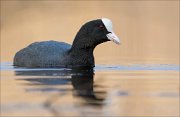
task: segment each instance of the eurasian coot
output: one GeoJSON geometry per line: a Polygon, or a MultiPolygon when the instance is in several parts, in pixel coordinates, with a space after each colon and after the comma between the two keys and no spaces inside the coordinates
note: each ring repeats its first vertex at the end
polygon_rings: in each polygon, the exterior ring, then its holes
{"type": "Polygon", "coordinates": [[[81,27],[74,40],[72,46],[69,44],[63,42],[51,41],[36,42],[31,44],[27,47],[19,51],[15,54],[14,60],[13,62],[14,66],[23,67],[29,67],[34,68],[39,67],[43,68],[60,67],[74,67],[83,66],[94,67],[94,60],[93,51],[94,49],[97,45],[107,41],[112,41],[116,43],[117,44],[121,43],[120,42],[119,38],[116,36],[112,29],[112,21],[106,18],[102,18],[102,19],[93,20],[86,23],[81,27]]]}

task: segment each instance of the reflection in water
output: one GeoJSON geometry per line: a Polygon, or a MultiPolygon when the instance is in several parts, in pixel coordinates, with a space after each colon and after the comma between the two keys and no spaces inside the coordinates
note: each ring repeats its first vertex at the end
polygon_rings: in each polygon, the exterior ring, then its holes
{"type": "MultiPolygon", "coordinates": [[[[102,106],[104,103],[104,101],[106,93],[105,91],[95,91],[94,88],[94,70],[90,68],[82,68],[84,69],[78,68],[80,69],[56,70],[50,70],[22,71],[15,71],[15,75],[20,76],[27,77],[25,78],[20,78],[16,80],[18,80],[29,81],[23,85],[28,85],[34,86],[25,90],[28,92],[34,92],[38,91],[45,92],[59,92],[57,93],[49,96],[47,100],[44,103],[44,107],[48,109],[52,114],[57,116],[60,115],[59,110],[53,106],[57,101],[61,99],[61,97],[66,96],[69,92],[73,91],[73,96],[76,98],[80,98],[81,102],[82,103],[77,103],[83,106],[83,105],[96,106],[102,106]],[[72,90],[68,88],[60,87],[48,87],[51,86],[67,86],[69,85],[72,84],[73,88],[72,90]]],[[[99,87],[98,84],[97,87],[99,87]]]]}
{"type": "Polygon", "coordinates": [[[1,110],[2,116],[54,116],[93,116],[143,116],[179,116],[179,92],[178,88],[179,84],[179,66],[175,65],[152,65],[137,65],[117,66],[104,65],[95,67],[95,75],[93,69],[37,69],[17,68],[13,68],[11,63],[0,64],[2,69],[1,80],[1,110]]]}

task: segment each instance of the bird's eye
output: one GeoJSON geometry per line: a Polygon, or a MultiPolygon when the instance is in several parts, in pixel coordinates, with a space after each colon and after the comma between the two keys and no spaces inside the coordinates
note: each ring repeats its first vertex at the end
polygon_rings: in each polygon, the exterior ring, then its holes
{"type": "Polygon", "coordinates": [[[102,25],[99,25],[100,30],[101,29],[105,29],[106,28],[102,25]]]}

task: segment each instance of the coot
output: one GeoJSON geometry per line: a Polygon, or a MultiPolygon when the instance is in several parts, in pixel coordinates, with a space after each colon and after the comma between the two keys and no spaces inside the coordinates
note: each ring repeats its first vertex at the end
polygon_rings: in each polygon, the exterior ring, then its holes
{"type": "Polygon", "coordinates": [[[82,26],[75,37],[75,38],[72,45],[63,42],[51,41],[36,42],[31,44],[25,48],[19,51],[15,54],[13,64],[18,67],[26,67],[35,68],[39,67],[43,68],[62,67],[76,67],[81,66],[94,67],[94,60],[93,51],[94,49],[97,45],[107,41],[112,41],[119,45],[120,41],[113,31],[112,27],[112,23],[110,19],[104,18],[95,20],[86,23],[82,26]]]}

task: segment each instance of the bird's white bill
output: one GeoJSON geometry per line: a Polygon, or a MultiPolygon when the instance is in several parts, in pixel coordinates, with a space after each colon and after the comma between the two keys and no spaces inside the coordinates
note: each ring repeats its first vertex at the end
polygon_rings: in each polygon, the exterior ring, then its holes
{"type": "Polygon", "coordinates": [[[115,35],[116,34],[112,32],[110,33],[109,33],[106,35],[108,39],[112,41],[117,44],[120,44],[120,39],[115,35]]]}

